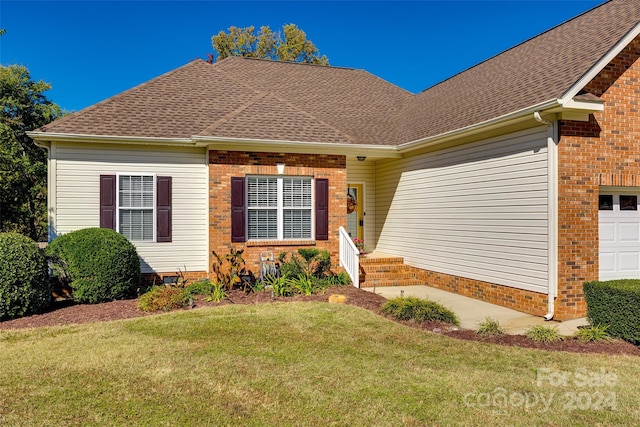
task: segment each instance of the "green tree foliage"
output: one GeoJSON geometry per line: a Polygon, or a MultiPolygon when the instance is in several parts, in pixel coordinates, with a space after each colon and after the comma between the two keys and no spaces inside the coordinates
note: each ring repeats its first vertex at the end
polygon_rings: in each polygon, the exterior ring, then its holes
{"type": "Polygon", "coordinates": [[[43,309],[48,305],[51,295],[51,288],[48,275],[47,262],[42,252],[34,241],[25,236],[15,233],[0,233],[0,319],[18,317],[28,314],[37,312],[43,309]]]}
{"type": "Polygon", "coordinates": [[[45,241],[47,236],[46,187],[46,152],[35,144],[25,133],[47,124],[64,114],[60,107],[49,101],[43,93],[50,89],[50,85],[42,81],[33,81],[27,68],[19,65],[0,66],[0,231],[22,233],[37,241],[45,241]]]}
{"type": "MultiPolygon", "coordinates": [[[[256,34],[254,26],[242,28],[229,27],[228,32],[222,31],[212,37],[212,45],[216,54],[215,60],[220,60],[232,56],[239,56],[283,61],[290,62],[310,63],[322,65],[330,65],[325,55],[320,56],[317,47],[307,38],[306,33],[294,24],[283,25],[282,32],[273,32],[269,26],[262,26],[256,34]]],[[[209,54],[209,62],[214,62],[214,54],[209,54]]]]}

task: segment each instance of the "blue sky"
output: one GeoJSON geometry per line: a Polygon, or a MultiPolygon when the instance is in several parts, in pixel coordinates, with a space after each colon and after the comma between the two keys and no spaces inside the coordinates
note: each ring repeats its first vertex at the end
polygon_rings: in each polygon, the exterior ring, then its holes
{"type": "Polygon", "coordinates": [[[405,2],[363,1],[323,2],[303,1],[294,2],[142,1],[58,1],[0,0],[0,27],[8,31],[0,40],[0,61],[1,65],[20,64],[28,67],[34,79],[49,82],[53,89],[46,94],[50,99],[69,111],[79,110],[180,66],[196,58],[204,58],[212,51],[211,36],[231,26],[268,25],[274,30],[288,23],[296,23],[329,59],[332,65],[363,69],[414,93],[422,90],[600,4],[604,0],[524,1],[409,1],[405,2]]]}

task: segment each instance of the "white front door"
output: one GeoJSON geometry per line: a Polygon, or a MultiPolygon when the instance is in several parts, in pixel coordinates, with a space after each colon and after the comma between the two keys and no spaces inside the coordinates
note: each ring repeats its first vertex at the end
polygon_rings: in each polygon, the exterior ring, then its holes
{"type": "Polygon", "coordinates": [[[640,212],[638,208],[638,201],[640,197],[640,190],[632,191],[624,190],[608,191],[601,190],[599,196],[599,280],[608,280],[626,278],[640,278],[640,212]]]}

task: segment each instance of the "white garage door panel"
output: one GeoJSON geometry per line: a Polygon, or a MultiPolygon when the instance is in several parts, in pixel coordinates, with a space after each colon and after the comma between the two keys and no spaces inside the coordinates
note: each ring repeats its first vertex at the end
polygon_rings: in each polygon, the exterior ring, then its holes
{"type": "Polygon", "coordinates": [[[603,223],[603,219],[601,217],[600,220],[599,232],[600,242],[615,242],[615,237],[616,235],[615,228],[616,230],[615,223],[603,223]]]}
{"type": "Polygon", "coordinates": [[[619,261],[618,270],[622,272],[636,272],[640,269],[640,265],[639,261],[640,259],[640,255],[638,251],[623,252],[621,250],[619,253],[619,261]]]}
{"type": "MultiPolygon", "coordinates": [[[[623,222],[624,221],[629,221],[629,219],[624,218],[618,225],[618,242],[632,243],[636,246],[640,240],[640,236],[639,232],[640,228],[638,222],[623,222]]],[[[635,221],[638,220],[634,218],[635,221]]]]}
{"type": "Polygon", "coordinates": [[[599,274],[600,280],[608,280],[626,278],[640,278],[640,210],[620,210],[620,196],[640,195],[640,189],[626,190],[620,192],[606,191],[600,191],[600,195],[613,195],[613,210],[599,210],[599,274]]]}
{"type": "Polygon", "coordinates": [[[600,275],[602,276],[603,272],[606,274],[612,274],[616,269],[615,256],[615,252],[609,252],[605,253],[601,252],[599,262],[600,260],[600,275]]]}

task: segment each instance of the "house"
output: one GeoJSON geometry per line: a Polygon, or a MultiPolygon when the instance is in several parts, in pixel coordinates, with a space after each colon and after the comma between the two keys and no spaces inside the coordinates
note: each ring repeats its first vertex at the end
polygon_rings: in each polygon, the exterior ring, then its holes
{"type": "Polygon", "coordinates": [[[195,278],[210,274],[211,250],[224,254],[231,248],[244,248],[247,261],[255,269],[260,253],[315,247],[328,249],[337,263],[342,229],[365,240],[368,251],[402,258],[415,277],[428,284],[537,315],[566,319],[584,316],[586,309],[581,283],[592,280],[640,276],[640,21],[640,1],[612,0],[415,95],[360,70],[230,57],[213,65],[197,60],[88,108],[47,125],[29,135],[49,152],[49,239],[81,227],[114,227],[137,245],[145,273],[161,277],[182,269],[195,278]]]}

